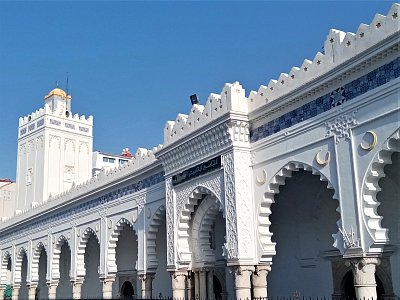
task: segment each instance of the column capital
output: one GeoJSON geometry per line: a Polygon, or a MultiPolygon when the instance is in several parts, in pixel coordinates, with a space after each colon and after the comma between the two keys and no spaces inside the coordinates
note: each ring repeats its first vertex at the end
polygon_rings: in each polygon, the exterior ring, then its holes
{"type": "Polygon", "coordinates": [[[148,272],[150,273],[143,273],[138,275],[138,276],[141,281],[152,280],[155,278],[155,273],[151,272],[152,273],[148,272]]]}
{"type": "Polygon", "coordinates": [[[246,265],[238,265],[236,266],[231,266],[230,265],[229,270],[231,274],[240,275],[245,272],[249,272],[253,273],[255,271],[255,267],[254,266],[246,265]]]}
{"type": "Polygon", "coordinates": [[[268,273],[269,272],[271,271],[271,264],[263,264],[261,265],[256,265],[254,270],[254,274],[258,275],[259,274],[264,271],[268,273]]]}
{"type": "Polygon", "coordinates": [[[109,276],[101,278],[100,277],[100,281],[104,284],[108,284],[107,283],[111,282],[111,283],[115,281],[116,277],[114,274],[113,276],[109,276]]]}
{"type": "Polygon", "coordinates": [[[356,295],[357,299],[376,299],[377,296],[375,274],[376,266],[380,264],[380,257],[354,257],[346,260],[345,264],[351,268],[353,273],[354,279],[354,286],[356,291],[356,295]]]}
{"type": "Polygon", "coordinates": [[[188,274],[186,270],[181,270],[177,271],[170,271],[171,277],[175,279],[176,278],[180,276],[185,276],[185,278],[188,274]]]}
{"type": "Polygon", "coordinates": [[[38,282],[29,282],[31,283],[27,283],[28,289],[31,289],[39,287],[38,286],[38,282]]]}
{"type": "Polygon", "coordinates": [[[348,267],[352,266],[356,266],[360,268],[361,268],[370,264],[373,264],[377,266],[380,265],[381,261],[382,260],[378,257],[354,257],[352,258],[348,258],[345,263],[348,267]]]}

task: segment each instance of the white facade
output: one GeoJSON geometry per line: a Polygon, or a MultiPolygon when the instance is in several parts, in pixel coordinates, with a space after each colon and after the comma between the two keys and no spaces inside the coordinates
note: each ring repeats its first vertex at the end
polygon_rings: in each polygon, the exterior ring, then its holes
{"type": "Polygon", "coordinates": [[[211,94],[205,105],[193,105],[188,115],[180,114],[164,127],[164,143],[151,150],[139,149],[130,162],[102,173],[1,224],[0,235],[1,264],[0,289],[7,284],[7,273],[12,272],[13,299],[102,297],[157,297],[225,299],[239,298],[323,296],[338,299],[355,296],[367,299],[400,296],[400,204],[399,200],[400,164],[400,109],[399,4],[394,4],[386,16],[377,15],[370,25],[361,24],[356,34],[331,30],[325,42],[325,53],[317,53],[313,61],[305,60],[302,66],[291,70],[246,96],[240,83],[226,84],[220,94],[211,94]]]}
{"type": "Polygon", "coordinates": [[[23,211],[44,202],[50,197],[69,189],[75,184],[88,180],[91,176],[93,137],[93,119],[90,115],[86,120],[85,116],[72,115],[71,108],[71,97],[57,87],[45,97],[45,104],[43,108],[19,120],[17,169],[17,195],[16,210],[23,211]]]}
{"type": "Polygon", "coordinates": [[[0,179],[0,217],[3,221],[4,220],[14,215],[15,210],[16,188],[16,183],[8,179],[0,179]]]}

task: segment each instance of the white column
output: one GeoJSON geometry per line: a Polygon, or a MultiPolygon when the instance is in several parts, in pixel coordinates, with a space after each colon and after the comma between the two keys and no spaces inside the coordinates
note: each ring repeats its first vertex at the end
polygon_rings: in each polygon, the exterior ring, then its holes
{"type": "Polygon", "coordinates": [[[73,299],[81,299],[81,290],[83,281],[79,280],[72,282],[72,295],[73,299]]]}
{"type": "Polygon", "coordinates": [[[58,282],[52,282],[48,284],[48,299],[52,300],[55,299],[56,299],[56,289],[57,291],[58,282]]]}
{"type": "Polygon", "coordinates": [[[101,279],[102,285],[102,291],[103,299],[111,299],[112,297],[112,285],[115,280],[115,277],[108,277],[101,279]]]}
{"type": "Polygon", "coordinates": [[[194,273],[195,279],[195,297],[196,299],[200,299],[200,287],[199,272],[197,269],[194,273]]]}
{"type": "Polygon", "coordinates": [[[206,273],[205,269],[201,269],[199,272],[200,290],[200,299],[206,299],[207,297],[206,277],[206,273]]]}
{"type": "Polygon", "coordinates": [[[207,274],[207,299],[212,300],[210,299],[214,299],[214,295],[213,278],[213,271],[214,270],[210,269],[207,274]]]}
{"type": "Polygon", "coordinates": [[[142,299],[151,298],[152,298],[152,281],[154,280],[155,274],[153,273],[147,273],[139,276],[139,277],[141,281],[141,286],[142,290],[141,291],[141,295],[142,299]]]}
{"type": "Polygon", "coordinates": [[[235,295],[236,299],[246,300],[247,299],[251,300],[251,286],[250,277],[253,271],[254,271],[254,267],[252,266],[236,266],[231,268],[232,271],[234,275],[235,289],[235,295]]]}
{"type": "Polygon", "coordinates": [[[377,299],[377,292],[376,287],[375,274],[376,266],[380,264],[380,258],[356,258],[346,262],[347,265],[352,267],[352,270],[354,278],[354,285],[357,299],[377,299]]]}
{"type": "Polygon", "coordinates": [[[36,293],[37,283],[31,283],[28,288],[28,299],[31,300],[35,300],[36,293]]]}
{"type": "Polygon", "coordinates": [[[174,300],[181,300],[185,299],[185,291],[186,285],[185,285],[187,273],[183,271],[176,271],[172,273],[171,277],[172,281],[173,299],[174,300]]]}
{"type": "Polygon", "coordinates": [[[18,300],[19,296],[20,285],[15,284],[13,287],[12,292],[12,300],[18,300]]]}
{"type": "Polygon", "coordinates": [[[271,265],[257,265],[256,267],[255,265],[255,270],[251,277],[252,284],[253,290],[253,298],[266,298],[267,296],[267,277],[268,273],[271,269],[271,265]]]}
{"type": "Polygon", "coordinates": [[[188,300],[194,300],[196,299],[195,294],[194,275],[194,273],[193,272],[189,272],[187,278],[187,280],[188,300]]]}

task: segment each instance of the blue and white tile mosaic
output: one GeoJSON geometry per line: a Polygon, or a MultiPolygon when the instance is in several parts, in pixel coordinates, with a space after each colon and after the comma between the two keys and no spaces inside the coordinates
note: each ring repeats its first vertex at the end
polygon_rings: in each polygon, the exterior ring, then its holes
{"type": "Polygon", "coordinates": [[[101,205],[111,202],[123,196],[131,194],[139,191],[164,181],[164,171],[162,171],[146,178],[138,181],[123,188],[118,189],[96,198],[86,202],[71,207],[67,209],[54,214],[50,215],[45,218],[39,219],[33,222],[21,227],[19,227],[18,231],[11,232],[4,235],[0,235],[3,239],[7,239],[13,235],[17,235],[30,229],[39,228],[47,225],[62,219],[68,220],[72,216],[79,213],[90,210],[101,205]]]}
{"type": "Polygon", "coordinates": [[[255,142],[271,135],[329,110],[352,100],[352,99],[391,81],[400,76],[400,58],[398,58],[393,61],[376,69],[365,75],[347,84],[304,105],[298,108],[260,126],[250,130],[250,141],[255,142]]]}

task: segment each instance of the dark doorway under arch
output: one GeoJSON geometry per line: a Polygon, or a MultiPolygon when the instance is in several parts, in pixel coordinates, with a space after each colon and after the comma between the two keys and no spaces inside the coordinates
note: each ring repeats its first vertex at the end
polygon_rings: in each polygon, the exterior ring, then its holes
{"type": "Polygon", "coordinates": [[[134,297],[134,291],[133,286],[130,281],[125,281],[122,286],[121,289],[121,299],[133,299],[134,297]]]}
{"type": "Polygon", "coordinates": [[[222,290],[222,286],[218,278],[214,274],[213,279],[214,297],[214,299],[218,300],[222,299],[222,295],[223,291],[222,290]]]}

